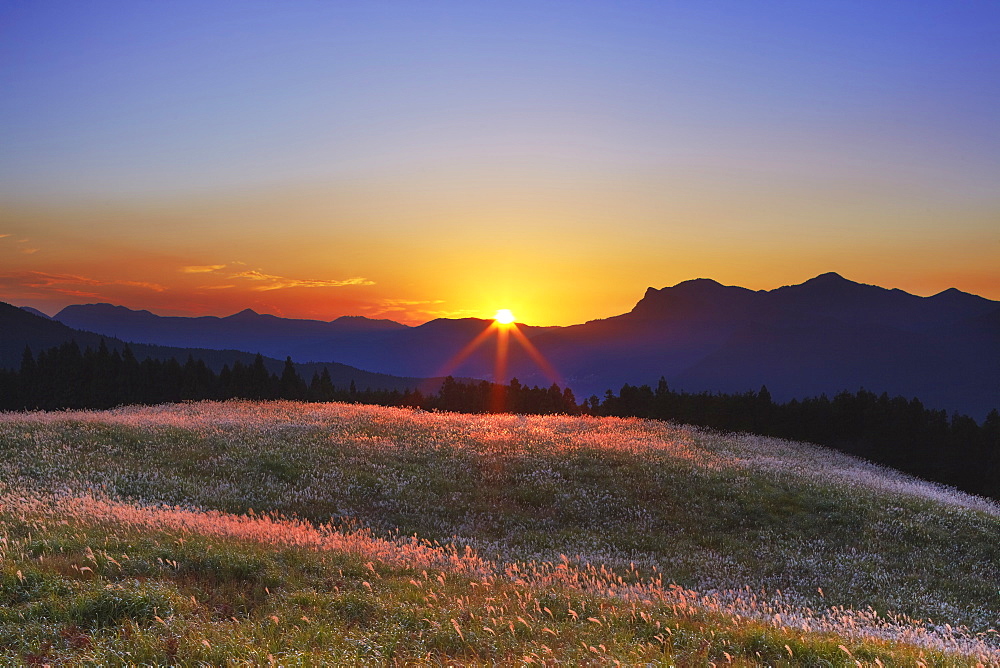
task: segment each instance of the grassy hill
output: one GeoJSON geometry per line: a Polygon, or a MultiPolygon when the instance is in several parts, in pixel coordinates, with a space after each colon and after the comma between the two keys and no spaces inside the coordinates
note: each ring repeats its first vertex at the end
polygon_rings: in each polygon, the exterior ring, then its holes
{"type": "Polygon", "coordinates": [[[996,630],[1000,605],[1000,507],[814,446],[744,435],[728,435],[644,420],[550,416],[480,416],[337,404],[225,402],[125,408],[113,411],[0,414],[0,660],[18,663],[64,663],[409,664],[589,664],[642,663],[692,665],[968,665],[1000,663],[996,630]]]}

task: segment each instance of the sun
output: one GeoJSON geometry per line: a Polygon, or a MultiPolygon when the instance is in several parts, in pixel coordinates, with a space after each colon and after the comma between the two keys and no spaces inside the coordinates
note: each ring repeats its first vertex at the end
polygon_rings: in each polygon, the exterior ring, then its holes
{"type": "Polygon", "coordinates": [[[498,309],[495,314],[494,319],[497,323],[504,325],[512,324],[515,320],[515,318],[510,309],[498,309]]]}

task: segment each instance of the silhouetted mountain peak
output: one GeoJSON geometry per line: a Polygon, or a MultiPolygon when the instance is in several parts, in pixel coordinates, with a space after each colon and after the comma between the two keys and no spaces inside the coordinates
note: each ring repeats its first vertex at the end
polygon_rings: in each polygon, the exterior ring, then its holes
{"type": "Polygon", "coordinates": [[[123,317],[154,319],[159,317],[147,310],[136,310],[123,306],[106,303],[95,303],[97,304],[74,305],[67,306],[57,313],[52,319],[61,321],[65,318],[71,318],[81,315],[91,319],[97,319],[106,318],[115,319],[123,317]]]}
{"type": "Polygon", "coordinates": [[[19,324],[24,323],[39,323],[43,320],[48,321],[53,320],[43,314],[37,314],[29,307],[19,307],[0,301],[0,324],[7,326],[13,323],[19,324]]]}
{"type": "Polygon", "coordinates": [[[28,306],[21,306],[20,309],[31,314],[50,320],[52,319],[50,316],[32,307],[28,306]]]}
{"type": "Polygon", "coordinates": [[[813,278],[806,281],[804,284],[835,284],[854,283],[836,272],[831,271],[820,274],[813,278]]]}
{"type": "Polygon", "coordinates": [[[706,278],[696,278],[683,281],[672,287],[675,289],[681,288],[688,289],[703,289],[722,288],[726,287],[714,279],[706,278]]]}
{"type": "Polygon", "coordinates": [[[982,306],[996,303],[983,297],[962,291],[953,287],[926,298],[936,302],[957,304],[978,305],[982,306]]]}
{"type": "Polygon", "coordinates": [[[898,295],[913,298],[913,295],[897,290],[890,290],[877,286],[857,282],[847,279],[835,272],[827,272],[807,280],[800,284],[781,287],[769,292],[776,295],[781,295],[786,298],[794,295],[799,298],[804,298],[818,303],[828,299],[841,299],[854,300],[863,295],[875,297],[894,293],[898,295]]]}
{"type": "Polygon", "coordinates": [[[673,286],[660,289],[648,288],[643,297],[632,310],[631,314],[645,318],[714,317],[720,309],[740,308],[748,304],[755,293],[745,288],[724,285],[712,279],[700,278],[681,282],[673,286]]]}
{"type": "Polygon", "coordinates": [[[232,320],[243,320],[258,319],[262,315],[249,308],[245,309],[232,315],[228,316],[223,319],[232,320]]]}
{"type": "Polygon", "coordinates": [[[774,292],[789,292],[794,291],[817,295],[852,295],[863,291],[885,293],[891,292],[881,287],[860,283],[847,279],[835,272],[827,272],[807,280],[800,284],[779,288],[774,292]]]}

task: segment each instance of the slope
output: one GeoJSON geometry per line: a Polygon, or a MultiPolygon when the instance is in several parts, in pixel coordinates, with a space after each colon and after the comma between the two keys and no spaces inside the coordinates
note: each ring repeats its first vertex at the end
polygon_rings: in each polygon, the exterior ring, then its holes
{"type": "MultiPolygon", "coordinates": [[[[6,531],[14,531],[15,544],[63,567],[66,578],[117,586],[139,570],[163,583],[159,592],[124,590],[127,599],[159,600],[174,615],[161,626],[149,612],[131,628],[162,658],[168,633],[180,633],[191,646],[207,633],[199,619],[234,617],[232,631],[275,652],[308,651],[308,647],[366,647],[368,660],[425,655],[465,662],[516,661],[531,651],[565,661],[649,660],[655,646],[660,661],[724,661],[727,653],[748,664],[811,661],[853,666],[853,659],[914,666],[917,661],[973,665],[959,654],[975,654],[986,663],[1000,660],[993,634],[1000,595],[992,584],[1000,578],[1000,507],[813,446],[634,420],[559,417],[473,416],[350,405],[228,402],[76,413],[0,415],[6,531]],[[246,587],[232,585],[227,598],[203,582],[240,575],[246,587]],[[137,557],[157,534],[152,562],[137,557]],[[307,523],[266,518],[261,511],[303,518],[307,523]],[[100,531],[111,530],[113,548],[102,547],[100,531]],[[98,545],[80,542],[96,526],[98,545]],[[197,584],[196,606],[183,603],[197,584]],[[277,546],[277,557],[252,544],[277,546]],[[262,631],[274,615],[270,642],[262,631]],[[134,554],[124,566],[118,551],[134,554]]],[[[101,642],[118,649],[124,641],[114,618],[101,642]]],[[[226,645],[243,657],[260,648],[226,645]]],[[[41,626],[33,638],[59,636],[41,626]]],[[[11,592],[24,590],[10,572],[11,592]]]]}

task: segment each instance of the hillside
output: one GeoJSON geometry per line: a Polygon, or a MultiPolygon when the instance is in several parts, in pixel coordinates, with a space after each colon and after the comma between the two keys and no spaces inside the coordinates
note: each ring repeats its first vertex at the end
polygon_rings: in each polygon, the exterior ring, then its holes
{"type": "Polygon", "coordinates": [[[77,412],[0,414],[0,517],[4,539],[0,655],[12,661],[179,662],[206,661],[351,662],[457,661],[462,663],[593,662],[768,665],[968,664],[1000,662],[996,639],[1000,570],[1000,507],[811,445],[740,435],[727,435],[643,420],[504,415],[476,416],[337,404],[226,402],[77,412]]]}

